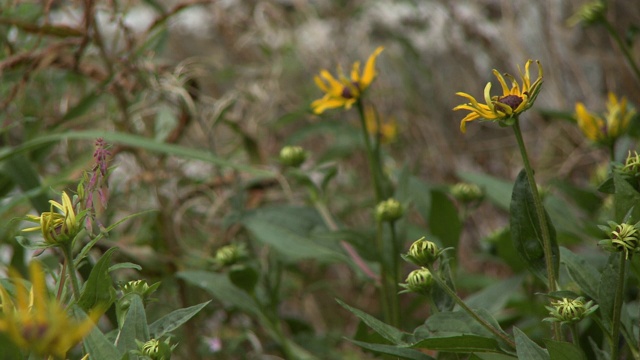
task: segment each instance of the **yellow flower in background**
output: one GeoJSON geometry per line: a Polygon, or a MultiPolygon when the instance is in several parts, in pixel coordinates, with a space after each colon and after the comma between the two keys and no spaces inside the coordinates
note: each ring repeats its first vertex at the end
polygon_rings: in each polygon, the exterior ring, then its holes
{"type": "Polygon", "coordinates": [[[489,121],[507,121],[514,118],[531,107],[535,101],[540,90],[543,78],[543,72],[541,64],[537,60],[538,70],[538,77],[532,84],[529,72],[529,68],[533,60],[528,60],[525,65],[525,70],[524,74],[519,70],[522,81],[521,87],[514,77],[508,74],[502,75],[494,68],[493,73],[496,77],[501,85],[503,94],[499,96],[491,96],[491,82],[487,83],[484,90],[484,96],[485,104],[481,104],[472,96],[461,91],[455,94],[469,100],[469,103],[458,105],[452,110],[466,110],[471,112],[461,120],[460,130],[466,133],[466,123],[477,119],[481,119],[489,121]],[[505,78],[511,82],[511,87],[507,86],[505,78]]]}
{"type": "Polygon", "coordinates": [[[334,78],[327,70],[322,70],[319,76],[315,76],[314,80],[316,84],[325,94],[322,98],[314,101],[311,105],[315,114],[320,114],[329,109],[344,107],[348,109],[359,99],[364,91],[368,88],[375,78],[377,74],[375,68],[376,57],[383,51],[383,47],[378,47],[368,59],[363,70],[360,74],[360,61],[354,62],[351,72],[351,79],[347,78],[342,72],[341,68],[338,68],[338,79],[334,78]]]}
{"type": "Polygon", "coordinates": [[[608,96],[607,109],[604,118],[588,111],[582,102],[577,102],[575,108],[575,115],[579,127],[587,138],[594,142],[602,144],[610,144],[625,133],[627,130],[631,119],[635,116],[636,112],[628,103],[625,97],[618,99],[615,94],[609,92],[608,96]]]}
{"type": "Polygon", "coordinates": [[[42,213],[40,216],[31,215],[27,215],[27,220],[32,222],[39,223],[39,226],[23,229],[26,232],[41,230],[46,246],[55,246],[66,243],[72,240],[82,228],[82,216],[76,213],[72,201],[66,192],[62,192],[62,204],[52,200],[49,201],[51,205],[50,211],[42,213]],[[58,211],[54,212],[54,206],[58,211]]]}
{"type": "Polygon", "coordinates": [[[15,303],[11,298],[6,288],[0,287],[1,310],[0,315],[0,332],[4,333],[16,346],[41,356],[53,356],[58,359],[64,359],[67,351],[81,340],[94,326],[101,312],[94,312],[84,320],[80,321],[70,317],[65,308],[54,299],[50,299],[46,286],[43,271],[39,263],[34,261],[30,264],[31,290],[29,294],[23,284],[25,280],[11,270],[10,275],[15,287],[15,303]]]}
{"type": "Polygon", "coordinates": [[[393,118],[383,119],[379,117],[374,107],[368,105],[365,109],[365,123],[368,133],[379,138],[381,143],[390,143],[396,140],[398,131],[397,126],[397,121],[393,118]]]}

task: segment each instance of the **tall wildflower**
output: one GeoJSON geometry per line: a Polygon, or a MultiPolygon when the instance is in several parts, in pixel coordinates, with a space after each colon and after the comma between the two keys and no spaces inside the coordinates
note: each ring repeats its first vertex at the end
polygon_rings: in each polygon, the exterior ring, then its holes
{"type": "Polygon", "coordinates": [[[502,89],[502,95],[492,96],[491,93],[492,82],[487,83],[484,89],[484,96],[485,104],[480,103],[472,96],[463,92],[457,92],[456,95],[466,98],[470,102],[456,106],[453,110],[466,110],[471,112],[462,119],[460,129],[463,133],[466,132],[466,123],[477,119],[481,119],[489,121],[496,121],[503,125],[511,125],[513,120],[520,114],[530,108],[534,103],[541,88],[543,77],[543,71],[540,62],[536,62],[538,67],[538,76],[532,84],[529,69],[533,61],[529,59],[525,65],[525,69],[524,73],[519,69],[522,84],[520,86],[517,81],[512,75],[506,74],[504,76],[494,69],[493,72],[500,84],[502,89]],[[505,78],[511,82],[509,87],[505,78]]]}
{"type": "Polygon", "coordinates": [[[595,143],[606,145],[610,145],[626,132],[629,126],[631,119],[635,116],[636,112],[628,103],[627,99],[623,97],[619,99],[616,95],[610,92],[608,95],[607,109],[603,117],[588,111],[582,101],[575,104],[575,116],[579,127],[587,138],[595,143]]]}
{"type": "Polygon", "coordinates": [[[350,109],[362,95],[365,90],[371,85],[377,74],[375,68],[376,60],[379,54],[383,51],[384,47],[378,47],[370,56],[367,60],[362,73],[360,71],[360,61],[355,62],[352,67],[350,78],[347,78],[338,66],[338,76],[336,79],[328,70],[322,70],[319,76],[315,76],[314,80],[316,84],[325,94],[322,98],[312,102],[311,106],[315,114],[322,114],[326,109],[341,108],[350,109]]]}

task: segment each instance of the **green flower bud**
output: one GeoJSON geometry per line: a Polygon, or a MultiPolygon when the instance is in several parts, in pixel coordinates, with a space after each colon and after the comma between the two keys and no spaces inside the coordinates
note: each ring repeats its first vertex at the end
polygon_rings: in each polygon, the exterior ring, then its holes
{"type": "Polygon", "coordinates": [[[404,208],[400,202],[392,198],[386,200],[379,203],[376,208],[375,213],[376,220],[380,222],[393,222],[401,218],[404,214],[404,208]]]}
{"type": "Polygon", "coordinates": [[[146,305],[151,299],[151,295],[160,287],[160,281],[150,286],[143,280],[133,280],[135,281],[130,281],[121,286],[121,288],[123,295],[123,299],[128,297],[130,295],[135,294],[140,295],[146,305]]]}
{"type": "Polygon", "coordinates": [[[609,222],[609,227],[603,226],[599,226],[600,228],[608,233],[608,238],[603,240],[599,241],[598,245],[602,246],[606,250],[610,252],[625,252],[625,258],[628,259],[635,253],[640,251],[640,232],[638,228],[639,223],[633,225],[626,223],[618,224],[614,222],[609,222]]]}
{"type": "Polygon", "coordinates": [[[139,349],[141,354],[153,360],[171,360],[172,348],[168,339],[164,342],[160,342],[160,341],[156,339],[152,339],[144,343],[138,342],[139,349]]]}
{"type": "Polygon", "coordinates": [[[414,242],[410,247],[408,253],[403,256],[404,259],[411,262],[416,265],[421,266],[429,266],[433,264],[440,256],[442,252],[434,242],[428,241],[424,236],[414,242]]]}
{"type": "Polygon", "coordinates": [[[413,292],[427,296],[430,295],[432,287],[434,281],[433,276],[429,270],[425,268],[421,268],[411,272],[406,279],[406,283],[399,285],[405,289],[399,293],[413,292]]]}
{"type": "Polygon", "coordinates": [[[450,188],[450,191],[453,197],[463,203],[469,203],[482,200],[484,196],[482,189],[476,184],[464,183],[457,183],[450,188]]]}
{"type": "Polygon", "coordinates": [[[551,306],[544,306],[549,312],[550,317],[543,319],[543,321],[552,322],[558,322],[565,324],[577,322],[585,318],[597,310],[599,306],[597,305],[593,305],[593,301],[589,301],[585,303],[583,297],[579,297],[575,299],[571,299],[564,297],[558,300],[551,301],[551,306]]]}
{"type": "Polygon", "coordinates": [[[302,147],[298,146],[286,146],[281,149],[279,157],[282,164],[288,166],[294,167],[298,167],[302,165],[306,161],[308,154],[302,147]]]}
{"type": "Polygon", "coordinates": [[[585,4],[580,7],[577,12],[573,15],[566,21],[569,26],[574,26],[580,24],[588,26],[600,23],[602,23],[605,19],[606,12],[607,8],[606,3],[600,0],[596,0],[585,4]]]}
{"type": "Polygon", "coordinates": [[[640,156],[635,150],[633,156],[630,150],[626,159],[625,163],[622,167],[617,169],[621,173],[628,176],[635,177],[640,176],[640,156]]]}
{"type": "Polygon", "coordinates": [[[214,258],[214,262],[217,267],[221,268],[230,266],[235,264],[239,262],[246,257],[246,251],[245,247],[241,244],[229,244],[218,249],[215,254],[214,258]]]}

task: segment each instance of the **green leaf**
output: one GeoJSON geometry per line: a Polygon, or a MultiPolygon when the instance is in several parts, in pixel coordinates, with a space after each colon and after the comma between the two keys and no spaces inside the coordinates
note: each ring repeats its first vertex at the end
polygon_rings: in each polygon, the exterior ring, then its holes
{"type": "Polygon", "coordinates": [[[568,249],[560,246],[561,259],[564,264],[571,279],[576,282],[583,292],[592,299],[598,299],[598,292],[597,285],[600,279],[600,272],[594,267],[584,258],[575,254],[568,249]]]}
{"type": "MultiPolygon", "coordinates": [[[[119,350],[113,343],[109,341],[105,335],[100,331],[98,327],[94,327],[82,341],[85,352],[91,354],[91,359],[110,360],[120,360],[124,353],[119,350]]],[[[86,315],[84,311],[76,305],[72,309],[75,316],[80,319],[85,319],[86,315]]]]}
{"type": "Polygon", "coordinates": [[[253,268],[249,266],[243,265],[238,264],[231,267],[228,273],[229,278],[234,285],[250,294],[254,291],[256,285],[259,279],[259,273],[253,268]]]}
{"type": "Polygon", "coordinates": [[[87,281],[84,286],[80,297],[77,304],[85,311],[88,311],[97,306],[104,307],[102,306],[108,307],[115,299],[115,289],[112,284],[112,280],[109,273],[110,263],[111,257],[118,248],[111,248],[106,251],[98,261],[92,270],[87,281]]]}
{"type": "Polygon", "coordinates": [[[495,313],[503,309],[508,300],[516,294],[522,283],[522,276],[513,276],[513,277],[497,282],[466,298],[464,301],[471,309],[482,309],[490,313],[495,313]]]}
{"type": "Polygon", "coordinates": [[[431,189],[429,185],[420,179],[413,177],[409,177],[407,193],[411,196],[409,200],[414,204],[419,214],[422,216],[423,220],[428,221],[431,210],[431,189]]]}
{"type": "Polygon", "coordinates": [[[396,358],[414,360],[432,360],[435,359],[417,350],[390,345],[382,344],[375,344],[353,340],[348,340],[351,342],[365,349],[381,354],[391,355],[396,358]]]}
{"type": "Polygon", "coordinates": [[[33,167],[30,161],[22,154],[15,154],[6,160],[2,167],[2,171],[13,180],[14,183],[18,185],[23,192],[36,191],[30,193],[29,199],[34,209],[39,213],[45,212],[50,210],[49,200],[44,189],[42,188],[39,176],[37,172],[33,167]]]}
{"type": "Polygon", "coordinates": [[[459,218],[457,209],[445,193],[439,190],[431,190],[431,210],[429,214],[428,222],[431,233],[440,239],[443,247],[457,247],[461,232],[462,232],[462,224],[459,218]]]}
{"type": "Polygon", "coordinates": [[[612,329],[612,318],[616,291],[618,284],[618,277],[620,266],[620,257],[625,255],[622,253],[614,253],[609,256],[608,261],[601,273],[600,279],[598,285],[598,297],[599,311],[601,315],[603,323],[606,329],[612,329]]]}
{"type": "Polygon", "coordinates": [[[632,224],[640,221],[640,193],[625,179],[623,175],[617,172],[614,172],[613,176],[615,187],[614,201],[615,207],[615,221],[618,223],[626,222],[632,224]],[[625,221],[625,217],[631,210],[631,218],[625,221]]]}
{"type": "Polygon", "coordinates": [[[340,262],[347,261],[346,256],[330,247],[319,240],[317,235],[328,231],[322,220],[316,211],[310,208],[283,206],[266,207],[253,211],[243,217],[242,222],[246,228],[252,232],[256,239],[272,247],[292,262],[308,259],[331,262],[340,262]]]}
{"type": "Polygon", "coordinates": [[[111,272],[118,270],[125,269],[134,269],[140,271],[143,269],[140,265],[128,262],[124,262],[126,263],[122,263],[114,264],[114,265],[110,267],[108,271],[111,272]]]}
{"type": "Polygon", "coordinates": [[[123,324],[117,339],[116,344],[117,348],[122,352],[126,352],[130,350],[135,350],[139,348],[135,340],[137,340],[144,343],[150,339],[149,330],[145,311],[142,299],[138,294],[130,297],[129,302],[130,306],[129,307],[123,324]]]}
{"type": "MultiPolygon", "coordinates": [[[[453,334],[476,335],[495,339],[496,337],[493,333],[480,324],[465,311],[460,310],[458,311],[435,313],[428,318],[422,326],[430,335],[443,336],[453,334]]],[[[495,328],[501,331],[506,335],[501,329],[499,324],[485,309],[477,309],[476,312],[480,317],[495,328]]]]}
{"type": "Polygon", "coordinates": [[[511,195],[512,183],[486,174],[476,173],[459,172],[457,175],[463,180],[467,182],[476,184],[482,188],[487,199],[500,208],[504,210],[508,210],[511,202],[511,195]]]}
{"type": "Polygon", "coordinates": [[[12,342],[4,332],[0,332],[0,349],[3,349],[0,353],[0,360],[9,360],[22,359],[25,357],[21,353],[20,349],[12,342]]]}
{"type": "Polygon", "coordinates": [[[470,355],[469,360],[509,360],[518,359],[514,356],[502,354],[490,353],[475,353],[475,354],[470,355]]]}
{"type": "Polygon", "coordinates": [[[550,340],[546,340],[544,341],[551,360],[587,360],[582,350],[577,346],[571,343],[567,342],[562,342],[550,340]]]}
{"type": "Polygon", "coordinates": [[[136,135],[114,132],[108,132],[100,130],[92,130],[88,131],[72,131],[61,133],[44,135],[33,139],[13,148],[5,148],[0,151],[0,161],[4,160],[16,154],[36,148],[43,144],[47,144],[64,140],[94,140],[101,137],[108,143],[115,144],[120,144],[155,152],[181,157],[188,159],[199,160],[226,168],[234,169],[239,171],[257,175],[272,177],[276,175],[271,171],[255,168],[236,161],[224,159],[216,156],[210,152],[205,150],[195,149],[173,144],[164,143],[136,135]]]}
{"type": "Polygon", "coordinates": [[[159,339],[184,324],[211,302],[211,300],[203,303],[186,308],[176,310],[162,317],[149,325],[149,333],[151,338],[159,339]]]}
{"type": "Polygon", "coordinates": [[[519,360],[550,360],[549,353],[544,349],[539,346],[524,334],[521,330],[514,326],[513,330],[516,344],[516,349],[517,355],[519,360]]]}
{"type": "Polygon", "coordinates": [[[368,314],[360,310],[350,306],[338,299],[335,300],[346,309],[355,315],[377,333],[390,342],[397,345],[409,345],[409,340],[413,335],[404,332],[392,326],[387,324],[368,314]]]}
{"type": "Polygon", "coordinates": [[[183,279],[187,282],[203,289],[207,291],[226,306],[234,306],[254,315],[259,314],[260,312],[258,304],[245,292],[237,287],[231,282],[226,274],[222,274],[203,271],[184,271],[177,273],[177,277],[183,279]]]}
{"type": "MultiPolygon", "coordinates": [[[[514,185],[510,210],[510,225],[513,243],[518,253],[525,262],[530,271],[546,284],[548,282],[543,244],[538,215],[536,211],[532,193],[527,178],[526,172],[523,169],[519,174],[514,185]]],[[[555,273],[558,274],[559,264],[559,251],[556,239],[556,233],[550,218],[545,210],[545,215],[549,229],[553,265],[555,273]]]]}
{"type": "Polygon", "coordinates": [[[462,335],[457,335],[425,338],[412,345],[413,348],[429,349],[438,351],[462,353],[479,352],[492,352],[501,353],[502,351],[495,339],[481,336],[464,334],[462,335]]]}

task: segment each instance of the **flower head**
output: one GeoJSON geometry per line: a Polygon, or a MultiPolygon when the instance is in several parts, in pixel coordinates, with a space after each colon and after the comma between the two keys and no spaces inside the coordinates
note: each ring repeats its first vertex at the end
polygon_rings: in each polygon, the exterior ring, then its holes
{"type": "Polygon", "coordinates": [[[450,248],[440,250],[437,245],[423,237],[413,242],[407,254],[402,254],[403,259],[412,263],[419,266],[430,266],[441,257],[442,253],[447,250],[452,249],[450,248]]]}
{"type": "Polygon", "coordinates": [[[463,133],[466,132],[466,123],[478,119],[483,119],[489,121],[497,121],[504,125],[510,125],[512,120],[520,114],[530,108],[535,101],[541,88],[543,72],[540,62],[536,62],[538,66],[538,77],[532,84],[529,72],[529,68],[533,60],[528,60],[525,65],[525,69],[524,73],[519,70],[522,81],[521,87],[514,77],[508,74],[502,75],[494,68],[493,73],[498,80],[502,88],[502,95],[496,96],[491,96],[491,89],[492,85],[490,82],[485,86],[484,93],[485,104],[481,104],[472,96],[462,91],[455,94],[465,98],[470,102],[456,106],[453,110],[466,110],[471,112],[461,120],[460,128],[463,133]],[[505,78],[511,82],[511,87],[508,86],[505,78]]]}
{"type": "Polygon", "coordinates": [[[280,162],[284,165],[294,167],[300,167],[306,160],[308,156],[308,152],[305,151],[302,147],[298,146],[285,146],[280,150],[279,156],[280,162]]]}
{"type": "Polygon", "coordinates": [[[404,208],[401,203],[397,199],[390,198],[386,200],[379,203],[376,207],[375,212],[375,216],[378,221],[383,222],[392,222],[396,221],[401,218],[404,214],[404,208]]]}
{"type": "Polygon", "coordinates": [[[344,107],[348,109],[361,97],[363,93],[370,85],[376,77],[375,63],[378,56],[383,50],[383,47],[378,47],[367,60],[362,73],[360,73],[360,61],[354,62],[351,72],[351,79],[347,78],[342,72],[341,68],[338,68],[338,79],[334,78],[327,70],[322,70],[319,76],[314,77],[315,84],[326,94],[322,98],[314,101],[311,105],[315,114],[320,114],[329,109],[344,107]]]}
{"type": "Polygon", "coordinates": [[[421,268],[411,272],[407,277],[405,284],[398,284],[405,289],[399,293],[413,292],[427,296],[431,293],[432,288],[434,280],[433,276],[429,270],[425,268],[421,268]]]}
{"type": "Polygon", "coordinates": [[[586,108],[583,103],[578,102],[575,107],[577,123],[580,128],[586,137],[592,141],[599,144],[608,145],[615,141],[627,131],[631,119],[635,116],[636,112],[632,107],[627,104],[627,99],[623,96],[620,100],[612,93],[608,93],[607,109],[604,118],[590,112],[586,108]]]}
{"type": "Polygon", "coordinates": [[[639,230],[640,222],[634,225],[626,223],[618,224],[614,222],[610,221],[607,226],[599,226],[599,228],[607,232],[609,238],[599,241],[598,245],[602,246],[606,250],[612,252],[625,252],[625,258],[628,259],[635,253],[640,251],[640,228],[639,230]]]}
{"type": "Polygon", "coordinates": [[[573,323],[582,320],[597,310],[599,306],[597,305],[593,305],[593,301],[585,302],[583,297],[579,297],[574,299],[564,297],[555,301],[551,301],[551,306],[544,306],[549,312],[550,317],[543,319],[543,321],[552,322],[559,322],[563,324],[568,323],[573,323]]]}
{"type": "Polygon", "coordinates": [[[26,288],[21,284],[24,280],[14,272],[10,271],[11,278],[15,284],[16,294],[14,303],[5,287],[0,287],[0,298],[2,305],[0,315],[0,332],[5,333],[14,344],[23,349],[31,351],[41,356],[53,356],[57,358],[63,358],[68,350],[82,339],[93,327],[102,312],[94,310],[87,319],[81,321],[70,317],[66,309],[54,299],[50,299],[46,286],[43,272],[39,263],[34,261],[30,264],[31,286],[31,291],[28,295],[26,288]]]}
{"type": "Polygon", "coordinates": [[[157,339],[152,339],[144,343],[135,340],[139,348],[139,353],[149,359],[154,360],[170,360],[171,358],[172,352],[175,346],[171,346],[169,339],[162,342],[157,339]]]}
{"type": "Polygon", "coordinates": [[[482,200],[484,196],[483,190],[476,184],[460,182],[453,185],[450,189],[452,196],[458,200],[463,203],[470,203],[482,200]]]}
{"type": "Polygon", "coordinates": [[[46,246],[50,247],[68,243],[73,240],[78,233],[82,228],[82,223],[83,213],[77,213],[71,200],[66,192],[62,192],[62,204],[52,200],[49,201],[51,205],[49,212],[43,212],[40,216],[28,215],[26,220],[32,222],[39,223],[39,226],[24,229],[25,232],[41,230],[46,246]],[[55,207],[58,211],[54,211],[55,207]]]}

